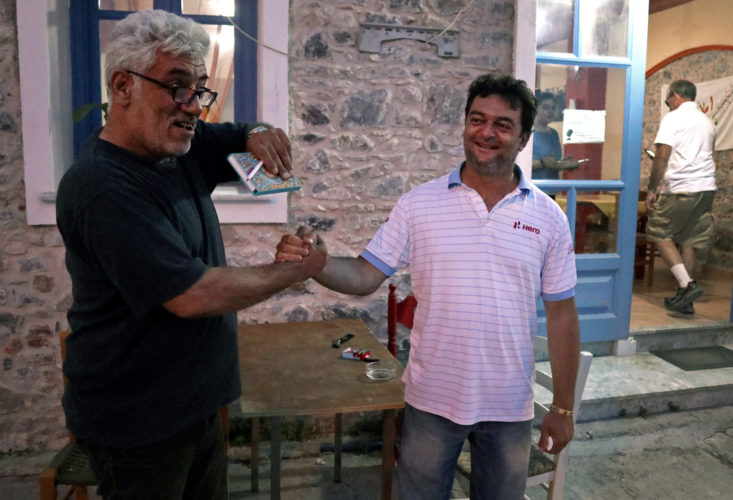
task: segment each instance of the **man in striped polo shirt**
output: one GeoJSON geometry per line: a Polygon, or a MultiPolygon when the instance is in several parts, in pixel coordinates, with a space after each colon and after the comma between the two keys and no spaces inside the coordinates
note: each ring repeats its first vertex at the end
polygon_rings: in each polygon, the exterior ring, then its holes
{"type": "MultiPolygon", "coordinates": [[[[573,292],[576,280],[574,252],[567,219],[557,204],[526,179],[514,161],[529,140],[536,111],[535,98],[524,82],[508,76],[481,75],[469,87],[463,136],[466,160],[449,174],[424,184],[403,195],[361,255],[356,258],[329,257],[325,269],[314,278],[329,289],[360,296],[374,292],[387,277],[409,266],[414,294],[418,300],[409,361],[404,374],[406,399],[399,469],[399,488],[402,499],[449,499],[457,458],[466,437],[471,442],[471,498],[523,498],[527,473],[533,412],[533,339],[537,330],[536,300],[542,296],[546,310],[550,360],[555,384],[553,409],[543,421],[539,447],[558,454],[573,437],[572,413],[579,349],[579,328],[573,292]]],[[[282,237],[275,260],[293,262],[308,254],[314,235],[301,233],[282,237]]]]}

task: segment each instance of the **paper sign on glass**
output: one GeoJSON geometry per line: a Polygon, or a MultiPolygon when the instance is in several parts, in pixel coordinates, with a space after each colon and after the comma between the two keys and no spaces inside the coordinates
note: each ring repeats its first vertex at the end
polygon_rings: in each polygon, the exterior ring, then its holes
{"type": "Polygon", "coordinates": [[[592,110],[564,109],[563,112],[563,143],[568,144],[591,143],[603,143],[605,140],[605,128],[606,110],[596,111],[592,110]]]}

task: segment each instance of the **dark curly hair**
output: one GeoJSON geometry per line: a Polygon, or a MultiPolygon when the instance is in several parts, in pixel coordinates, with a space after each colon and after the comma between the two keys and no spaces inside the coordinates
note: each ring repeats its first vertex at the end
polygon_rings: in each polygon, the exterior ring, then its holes
{"type": "Polygon", "coordinates": [[[491,95],[498,95],[506,99],[512,108],[520,110],[522,132],[527,133],[531,132],[533,126],[536,113],[536,101],[533,91],[529,89],[524,81],[516,79],[508,75],[497,75],[487,74],[478,77],[472,82],[469,88],[467,101],[465,109],[465,116],[466,118],[473,102],[476,97],[487,97],[491,95]]]}

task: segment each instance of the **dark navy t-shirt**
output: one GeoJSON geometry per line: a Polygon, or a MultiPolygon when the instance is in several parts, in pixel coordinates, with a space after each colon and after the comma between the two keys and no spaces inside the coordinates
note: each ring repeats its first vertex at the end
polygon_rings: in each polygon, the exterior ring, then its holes
{"type": "Polygon", "coordinates": [[[66,264],[72,280],[73,303],[67,315],[72,332],[68,339],[64,372],[68,379],[63,403],[69,429],[76,435],[106,447],[132,448],[154,443],[181,431],[237,398],[241,391],[237,356],[236,313],[197,319],[181,319],[159,305],[189,289],[208,268],[227,265],[218,219],[210,195],[217,183],[237,178],[225,159],[228,153],[246,149],[246,125],[199,123],[191,149],[185,156],[166,162],[153,162],[93,136],[76,162],[60,181],[57,199],[57,222],[66,246],[66,264]]]}

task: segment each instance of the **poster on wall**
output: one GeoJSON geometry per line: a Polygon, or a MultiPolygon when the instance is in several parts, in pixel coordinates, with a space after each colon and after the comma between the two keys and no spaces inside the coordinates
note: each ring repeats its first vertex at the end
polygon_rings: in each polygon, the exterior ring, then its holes
{"type": "MultiPolygon", "coordinates": [[[[694,82],[697,89],[696,101],[698,108],[711,118],[716,128],[716,139],[715,150],[719,151],[733,149],[733,76],[702,82],[694,82]]],[[[661,112],[660,121],[669,111],[664,102],[668,93],[669,84],[663,84],[661,90],[661,112]]]]}

